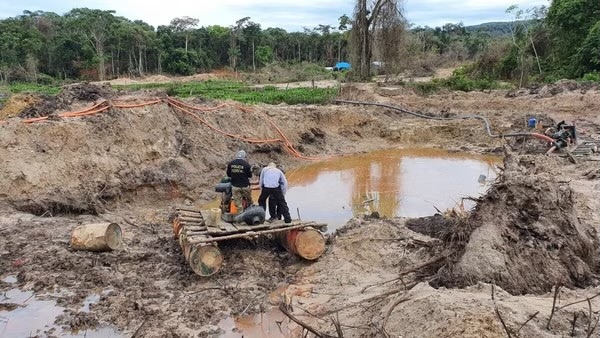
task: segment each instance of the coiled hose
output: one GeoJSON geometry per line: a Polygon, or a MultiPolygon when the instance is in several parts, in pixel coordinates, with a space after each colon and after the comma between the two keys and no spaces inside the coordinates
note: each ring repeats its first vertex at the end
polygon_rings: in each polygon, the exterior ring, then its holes
{"type": "Polygon", "coordinates": [[[518,137],[534,137],[553,143],[555,140],[545,135],[531,132],[524,132],[501,134],[493,134],[491,131],[490,122],[486,117],[478,115],[466,115],[446,118],[442,117],[431,116],[411,111],[398,107],[386,104],[371,102],[360,101],[342,100],[334,100],[335,103],[377,106],[394,110],[421,118],[433,120],[448,121],[452,120],[475,119],[483,121],[487,133],[490,137],[495,138],[518,137]]]}

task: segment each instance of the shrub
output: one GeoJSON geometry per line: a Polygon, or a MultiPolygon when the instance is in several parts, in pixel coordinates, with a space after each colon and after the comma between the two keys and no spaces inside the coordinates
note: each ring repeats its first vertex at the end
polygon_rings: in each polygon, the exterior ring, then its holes
{"type": "Polygon", "coordinates": [[[600,82],[600,73],[596,72],[590,72],[592,73],[587,73],[583,76],[582,80],[585,81],[596,82],[600,82]]]}
{"type": "Polygon", "coordinates": [[[37,83],[39,84],[46,85],[50,85],[54,83],[54,78],[49,75],[41,73],[37,75],[37,83]]]}

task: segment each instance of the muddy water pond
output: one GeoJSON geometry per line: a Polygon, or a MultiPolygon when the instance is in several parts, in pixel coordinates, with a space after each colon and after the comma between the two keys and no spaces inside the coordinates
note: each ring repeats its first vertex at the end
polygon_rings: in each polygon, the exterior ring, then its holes
{"type": "MultiPolygon", "coordinates": [[[[68,337],[95,337],[99,338],[116,337],[124,336],[114,328],[107,326],[101,326],[93,329],[76,332],[65,330],[54,323],[57,317],[64,313],[65,308],[58,306],[54,299],[60,296],[56,294],[34,295],[33,291],[23,291],[16,288],[0,293],[0,337],[9,337],[13,338],[24,337],[43,337],[47,336],[68,337]]],[[[89,305],[98,302],[100,295],[91,295],[86,298],[80,311],[85,312],[89,312],[89,305]]],[[[12,284],[16,282],[16,276],[7,276],[2,280],[6,283],[12,284]]]]}
{"type": "MultiPolygon", "coordinates": [[[[496,166],[502,162],[502,157],[451,152],[435,149],[395,149],[350,156],[339,157],[313,163],[286,172],[289,183],[289,188],[286,197],[292,217],[315,221],[327,224],[330,232],[343,225],[354,216],[376,212],[385,217],[418,217],[436,214],[436,208],[442,211],[457,206],[463,197],[476,197],[485,192],[498,173],[496,166]]],[[[467,210],[475,205],[472,201],[464,200],[464,206],[467,210]]],[[[204,207],[217,207],[220,202],[216,200],[204,207]]],[[[258,200],[259,191],[253,191],[254,203],[258,200]]]]}
{"type": "MultiPolygon", "coordinates": [[[[385,217],[419,217],[435,214],[436,208],[443,211],[458,205],[463,197],[477,197],[486,191],[490,182],[496,178],[498,171],[496,167],[501,161],[501,157],[455,153],[434,149],[400,149],[381,151],[318,162],[287,172],[290,188],[285,196],[293,216],[297,217],[298,210],[302,219],[318,221],[328,224],[331,231],[346,223],[352,217],[360,214],[376,212],[385,217]]],[[[473,201],[464,200],[465,209],[473,208],[473,201]]]]}

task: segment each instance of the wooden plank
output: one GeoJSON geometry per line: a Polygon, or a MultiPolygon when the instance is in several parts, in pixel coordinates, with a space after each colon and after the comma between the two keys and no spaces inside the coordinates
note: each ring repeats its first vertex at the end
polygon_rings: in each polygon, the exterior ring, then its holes
{"type": "Polygon", "coordinates": [[[236,227],[231,224],[223,222],[224,227],[226,232],[233,232],[231,233],[239,232],[239,231],[236,227]]]}
{"type": "Polygon", "coordinates": [[[259,231],[253,231],[222,236],[204,239],[190,239],[190,244],[206,243],[222,241],[231,239],[240,238],[245,238],[267,234],[280,232],[309,227],[313,226],[318,227],[326,226],[326,224],[305,223],[293,226],[259,231]]]}
{"type": "Polygon", "coordinates": [[[193,219],[203,220],[204,219],[202,215],[200,214],[195,214],[181,213],[177,215],[180,217],[181,217],[193,219]]]}
{"type": "Polygon", "coordinates": [[[205,226],[185,226],[186,230],[199,231],[206,231],[207,229],[207,227],[205,226]]]}
{"type": "Polygon", "coordinates": [[[196,213],[200,213],[200,211],[199,210],[184,208],[176,208],[176,211],[180,211],[196,213]]]}
{"type": "Polygon", "coordinates": [[[223,230],[222,230],[218,227],[211,226],[207,226],[207,232],[210,233],[214,233],[218,234],[223,232],[223,230]]]}
{"type": "Polygon", "coordinates": [[[208,232],[206,231],[188,231],[184,233],[187,237],[202,236],[207,236],[208,234],[208,232]]]}
{"type": "Polygon", "coordinates": [[[253,228],[245,224],[239,223],[234,223],[233,226],[237,228],[240,232],[252,231],[253,228]]]}
{"type": "Polygon", "coordinates": [[[181,221],[186,221],[191,222],[202,223],[205,221],[201,218],[192,218],[179,216],[178,219],[181,221]]]}

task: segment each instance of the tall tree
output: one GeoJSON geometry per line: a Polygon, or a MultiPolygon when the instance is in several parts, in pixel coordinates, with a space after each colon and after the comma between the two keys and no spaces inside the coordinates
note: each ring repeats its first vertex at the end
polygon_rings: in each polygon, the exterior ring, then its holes
{"type": "MultiPolygon", "coordinates": [[[[591,71],[591,68],[586,69],[579,67],[578,60],[579,56],[578,52],[587,37],[594,34],[594,27],[600,20],[600,1],[596,0],[553,0],[548,10],[546,22],[549,27],[553,37],[555,46],[553,55],[557,60],[556,64],[557,70],[561,75],[572,76],[581,76],[583,71],[591,71]]],[[[598,40],[594,43],[598,44],[598,40]]]]}
{"type": "Polygon", "coordinates": [[[191,30],[197,26],[200,20],[198,19],[185,16],[183,17],[175,18],[171,20],[170,25],[175,32],[182,33],[185,38],[185,51],[187,54],[188,48],[188,44],[189,38],[191,34],[191,30]]]}
{"type": "Polygon", "coordinates": [[[105,49],[109,34],[109,27],[115,20],[114,14],[116,12],[112,10],[102,10],[83,8],[78,8],[70,11],[67,15],[72,27],[83,36],[90,45],[96,57],[98,65],[98,76],[101,81],[105,80],[106,71],[105,62],[105,49]]]}

